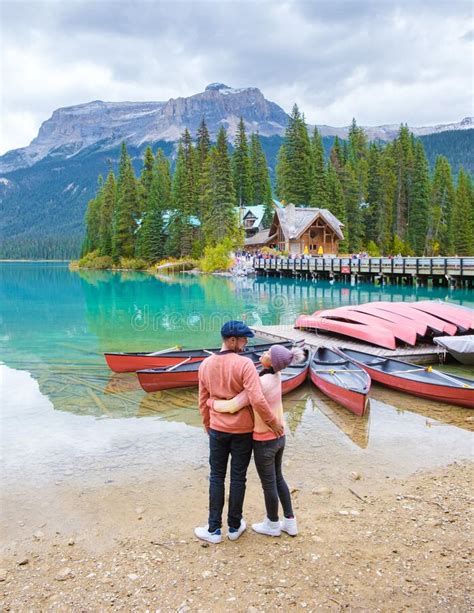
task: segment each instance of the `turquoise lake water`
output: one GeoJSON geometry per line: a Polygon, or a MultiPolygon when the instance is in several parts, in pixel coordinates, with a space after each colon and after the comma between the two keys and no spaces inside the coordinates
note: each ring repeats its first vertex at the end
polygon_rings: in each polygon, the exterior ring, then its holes
{"type": "MultiPolygon", "coordinates": [[[[137,384],[135,374],[113,375],[106,367],[102,354],[106,351],[154,351],[178,344],[190,347],[206,347],[219,345],[219,328],[227,318],[245,319],[249,324],[292,323],[298,313],[379,299],[394,300],[441,299],[474,308],[474,293],[467,290],[385,287],[259,278],[235,279],[186,275],[158,279],[144,273],[97,271],[70,272],[65,263],[0,263],[2,437],[4,462],[9,475],[41,475],[47,478],[60,472],[76,470],[78,461],[91,466],[99,456],[116,453],[117,449],[131,449],[130,453],[150,454],[164,462],[180,448],[175,435],[202,441],[195,389],[146,395],[137,384]],[[160,453],[154,448],[159,435],[160,453]]],[[[374,390],[370,421],[359,422],[307,385],[286,398],[287,419],[297,444],[315,436],[315,427],[320,433],[336,427],[342,446],[349,441],[351,449],[376,454],[393,444],[394,463],[401,433],[412,432],[419,466],[423,466],[423,457],[430,457],[429,449],[440,446],[440,431],[427,428],[427,421],[444,425],[446,453],[439,453],[439,462],[470,456],[472,440],[466,421],[467,409],[449,410],[378,388],[374,390]]],[[[202,442],[178,452],[193,458],[202,442]]]]}

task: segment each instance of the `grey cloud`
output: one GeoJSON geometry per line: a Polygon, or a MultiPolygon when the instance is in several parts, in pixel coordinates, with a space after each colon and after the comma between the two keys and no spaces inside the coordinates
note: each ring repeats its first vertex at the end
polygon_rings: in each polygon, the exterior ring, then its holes
{"type": "MultiPolygon", "coordinates": [[[[22,65],[4,68],[4,110],[41,113],[44,119],[54,108],[95,99],[149,99],[160,100],[197,93],[210,81],[223,81],[234,87],[254,85],[288,111],[296,100],[310,121],[326,122],[325,109],[330,115],[343,99],[346,106],[338,111],[339,123],[348,122],[358,109],[351,109],[351,91],[388,87],[398,88],[400,99],[394,98],[385,121],[424,123],[430,112],[414,100],[407,104],[406,95],[415,96],[415,88],[444,87],[444,77],[448,74],[453,82],[461,82],[472,63],[467,57],[457,57],[457,46],[472,38],[472,30],[459,39],[471,11],[470,2],[371,0],[337,0],[318,2],[283,1],[279,2],[203,2],[101,1],[95,2],[46,0],[35,2],[2,2],[3,34],[2,51],[17,50],[21,62],[23,51],[42,61],[40,69],[55,74],[51,87],[31,87],[25,94],[7,84],[14,81],[13,70],[22,71],[22,65]],[[95,77],[60,87],[81,63],[99,71],[95,77]],[[404,114],[410,108],[410,116],[393,116],[398,105],[404,114]]],[[[469,104],[467,95],[458,92],[451,82],[449,95],[458,97],[446,106],[455,110],[469,104]]],[[[369,100],[364,108],[374,108],[374,100],[369,100]]],[[[439,99],[446,101],[445,92],[439,91],[439,99]]]]}

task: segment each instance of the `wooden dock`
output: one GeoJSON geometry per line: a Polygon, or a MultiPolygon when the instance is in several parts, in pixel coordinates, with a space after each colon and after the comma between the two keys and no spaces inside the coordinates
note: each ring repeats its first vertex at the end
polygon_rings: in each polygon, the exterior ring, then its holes
{"type": "Polygon", "coordinates": [[[264,274],[270,276],[292,276],[316,279],[356,280],[384,283],[422,284],[432,283],[437,286],[454,286],[474,288],[474,257],[395,257],[391,258],[383,257],[321,257],[307,256],[291,258],[290,257],[254,257],[253,266],[257,274],[264,274]]]}
{"type": "Polygon", "coordinates": [[[260,326],[250,326],[258,337],[274,342],[295,341],[304,341],[307,346],[313,349],[321,347],[344,347],[369,353],[383,357],[390,357],[423,364],[437,364],[445,361],[445,351],[440,347],[433,344],[422,344],[412,347],[400,347],[395,350],[386,349],[360,342],[322,334],[296,329],[291,325],[264,325],[260,326]]]}

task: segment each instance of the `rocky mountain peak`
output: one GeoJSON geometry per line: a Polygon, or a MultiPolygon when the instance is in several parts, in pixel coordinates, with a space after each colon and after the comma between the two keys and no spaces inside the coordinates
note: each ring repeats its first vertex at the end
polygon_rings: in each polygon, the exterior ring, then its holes
{"type": "Polygon", "coordinates": [[[205,91],[217,91],[225,89],[231,89],[230,87],[222,83],[215,82],[217,83],[212,83],[207,86],[206,85],[205,91]]]}

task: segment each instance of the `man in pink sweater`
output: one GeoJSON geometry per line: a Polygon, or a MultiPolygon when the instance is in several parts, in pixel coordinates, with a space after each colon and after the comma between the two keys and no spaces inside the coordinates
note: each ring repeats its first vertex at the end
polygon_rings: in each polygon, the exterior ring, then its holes
{"type": "Polygon", "coordinates": [[[279,436],[283,433],[283,426],[275,417],[263,394],[258,374],[252,360],[240,354],[249,340],[255,334],[241,321],[228,321],[221,329],[223,344],[220,352],[204,360],[199,369],[199,409],[202,416],[204,427],[209,436],[210,454],[209,521],[207,526],[195,528],[195,534],[198,538],[213,543],[218,543],[222,541],[221,531],[225,492],[225,479],[229,455],[231,459],[230,489],[228,507],[228,537],[232,540],[237,540],[246,528],[246,523],[242,516],[242,510],[246,485],[246,475],[252,452],[252,434],[254,426],[253,410],[257,412],[261,419],[279,436]],[[207,399],[231,399],[244,389],[248,392],[250,406],[234,414],[217,412],[207,406],[207,399]]]}

